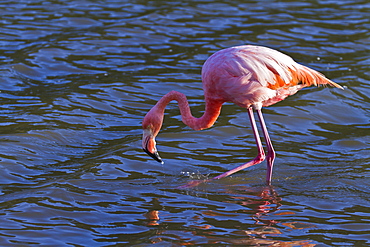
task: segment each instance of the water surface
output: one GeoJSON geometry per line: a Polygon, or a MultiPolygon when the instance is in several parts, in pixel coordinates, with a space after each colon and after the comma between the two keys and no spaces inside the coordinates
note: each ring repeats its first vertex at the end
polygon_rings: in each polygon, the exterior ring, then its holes
{"type": "Polygon", "coordinates": [[[368,1],[184,1],[9,1],[0,3],[1,24],[0,29],[0,128],[0,164],[2,172],[0,176],[0,246],[112,246],[117,245],[144,246],[155,244],[159,246],[199,245],[290,246],[366,246],[370,244],[370,187],[369,124],[370,110],[368,1]],[[203,179],[217,175],[253,158],[256,151],[246,110],[232,104],[225,104],[220,117],[213,128],[195,132],[183,124],[176,103],[167,106],[163,128],[157,139],[158,148],[166,164],[162,165],[149,158],[141,149],[141,119],[160,97],[173,89],[187,94],[194,115],[200,117],[204,109],[200,70],[208,56],[220,49],[241,44],[263,45],[282,51],[301,63],[319,71],[347,89],[343,90],[322,87],[306,89],[263,111],[277,155],[271,188],[264,184],[265,162],[233,176],[185,190],[176,188],[194,179],[203,179]]]}

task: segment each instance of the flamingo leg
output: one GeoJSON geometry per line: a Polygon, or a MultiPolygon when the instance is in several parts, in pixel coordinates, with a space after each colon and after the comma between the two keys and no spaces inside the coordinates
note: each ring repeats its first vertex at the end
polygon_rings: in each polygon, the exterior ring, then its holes
{"type": "MultiPolygon", "coordinates": [[[[250,121],[255,140],[258,151],[257,156],[252,160],[242,165],[228,171],[222,174],[210,179],[201,181],[202,180],[194,180],[187,183],[186,185],[180,186],[177,188],[181,189],[194,187],[204,182],[212,180],[219,179],[226,177],[246,168],[247,168],[260,163],[266,158],[265,153],[261,141],[255,119],[253,113],[253,109],[251,106],[248,110],[248,114],[250,121]]],[[[271,184],[271,180],[273,164],[275,157],[275,152],[272,145],[266,126],[261,110],[256,110],[267,146],[267,170],[266,181],[269,186],[271,184]]]]}
{"type": "Polygon", "coordinates": [[[267,165],[266,182],[269,186],[271,184],[272,172],[274,160],[276,155],[270,138],[268,133],[267,129],[262,113],[263,112],[259,109],[260,110],[256,110],[262,130],[265,140],[267,147],[267,155],[266,157],[267,161],[267,165]]]}
{"type": "Polygon", "coordinates": [[[249,108],[248,109],[248,113],[252,129],[257,147],[258,151],[258,155],[252,160],[244,164],[226,172],[220,175],[213,178],[211,179],[219,179],[228,176],[241,170],[260,163],[265,159],[265,155],[258,131],[253,113],[253,108],[251,107],[249,108]]]}

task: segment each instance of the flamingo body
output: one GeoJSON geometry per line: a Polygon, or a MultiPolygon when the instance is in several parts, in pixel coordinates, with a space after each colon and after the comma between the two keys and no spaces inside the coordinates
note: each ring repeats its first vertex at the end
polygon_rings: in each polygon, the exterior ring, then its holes
{"type": "Polygon", "coordinates": [[[297,92],[301,88],[313,85],[317,86],[326,84],[339,88],[343,87],[331,81],[319,72],[297,63],[291,57],[272,49],[259,46],[245,45],[228,48],[217,52],[208,58],[202,67],[202,79],[206,108],[202,117],[196,118],[192,116],[185,94],[172,91],[163,96],[157,103],[146,115],[142,123],[143,131],[142,148],[155,160],[162,162],[156,148],[155,139],[162,125],[165,107],[172,100],[178,101],[183,123],[196,130],[200,130],[211,127],[219,116],[223,102],[232,102],[247,109],[255,139],[258,152],[257,156],[251,161],[213,178],[217,179],[228,176],[238,171],[259,163],[267,157],[267,169],[266,180],[267,184],[271,183],[272,170],[275,154],[260,108],[274,104],[297,92]],[[256,111],[266,143],[267,156],[264,152],[252,110],[256,111]]]}
{"type": "Polygon", "coordinates": [[[245,45],[225,49],[217,52],[208,58],[202,69],[202,77],[204,93],[206,98],[217,99],[227,102],[232,102],[242,107],[247,108],[252,106],[256,109],[274,104],[297,92],[301,88],[312,85],[327,84],[338,86],[319,73],[295,62],[292,58],[278,51],[268,48],[259,46],[245,45]]]}

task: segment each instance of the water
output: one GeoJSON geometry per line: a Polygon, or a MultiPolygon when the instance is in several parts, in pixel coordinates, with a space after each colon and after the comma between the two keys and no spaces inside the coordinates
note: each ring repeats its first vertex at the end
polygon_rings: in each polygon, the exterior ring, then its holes
{"type": "Polygon", "coordinates": [[[0,6],[1,21],[0,32],[1,167],[0,184],[0,246],[149,246],[211,245],[220,246],[239,245],[252,246],[368,246],[370,242],[369,123],[370,110],[368,1],[205,1],[42,1],[1,1],[0,6]],[[277,155],[272,187],[264,186],[265,163],[240,172],[233,176],[185,190],[175,188],[194,179],[201,179],[217,175],[253,158],[256,151],[246,110],[226,103],[214,127],[200,132],[191,130],[182,123],[175,102],[167,108],[163,129],[157,139],[164,166],[152,160],[141,149],[141,119],[160,97],[172,89],[187,94],[194,114],[199,117],[204,109],[200,78],[201,65],[209,55],[220,49],[239,44],[258,44],[279,50],[291,56],[297,61],[320,71],[347,89],[309,88],[263,111],[277,155]]]}

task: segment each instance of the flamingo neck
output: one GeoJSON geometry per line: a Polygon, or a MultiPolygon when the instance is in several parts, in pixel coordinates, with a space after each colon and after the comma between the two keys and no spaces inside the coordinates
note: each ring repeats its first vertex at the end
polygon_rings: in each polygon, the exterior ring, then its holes
{"type": "Polygon", "coordinates": [[[162,97],[157,103],[155,107],[159,110],[161,110],[162,116],[164,113],[164,108],[168,105],[170,101],[175,100],[179,103],[178,104],[182,118],[182,120],[186,125],[195,130],[200,130],[210,128],[214,123],[217,119],[220,113],[223,102],[220,101],[210,100],[206,98],[206,106],[205,111],[202,117],[198,118],[194,117],[191,112],[188,101],[185,95],[179,92],[175,91],[171,91],[162,97]]]}

